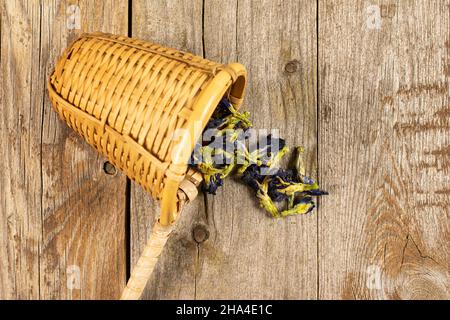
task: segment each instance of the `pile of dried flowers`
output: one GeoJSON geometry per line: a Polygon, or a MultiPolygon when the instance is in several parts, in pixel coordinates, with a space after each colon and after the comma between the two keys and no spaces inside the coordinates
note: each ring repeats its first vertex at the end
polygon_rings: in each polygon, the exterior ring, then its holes
{"type": "Polygon", "coordinates": [[[279,160],[289,151],[283,139],[276,138],[269,134],[261,138],[254,134],[251,129],[252,125],[250,121],[248,112],[239,113],[226,99],[222,99],[206,127],[202,136],[202,141],[198,142],[191,157],[190,166],[195,168],[203,174],[204,180],[204,191],[211,194],[216,194],[216,190],[223,185],[223,180],[233,172],[239,175],[242,181],[254,190],[261,206],[274,217],[282,217],[294,214],[304,214],[310,212],[315,206],[312,196],[320,196],[328,193],[319,189],[318,184],[305,175],[302,157],[303,149],[297,146],[297,161],[294,169],[283,169],[278,167],[279,160]]]}

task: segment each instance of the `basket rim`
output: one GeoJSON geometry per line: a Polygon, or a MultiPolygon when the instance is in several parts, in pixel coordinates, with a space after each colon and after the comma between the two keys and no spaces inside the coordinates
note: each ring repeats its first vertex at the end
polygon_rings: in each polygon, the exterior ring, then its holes
{"type": "Polygon", "coordinates": [[[205,88],[199,95],[193,105],[193,111],[189,118],[185,127],[189,134],[184,134],[174,147],[172,153],[171,163],[167,171],[161,198],[160,223],[164,225],[172,224],[177,214],[177,192],[182,179],[169,179],[171,175],[184,177],[188,169],[187,164],[197,142],[218,104],[228,91],[228,98],[235,108],[239,109],[243,100],[247,78],[247,72],[244,66],[239,63],[231,63],[220,68],[219,70],[205,88]]]}

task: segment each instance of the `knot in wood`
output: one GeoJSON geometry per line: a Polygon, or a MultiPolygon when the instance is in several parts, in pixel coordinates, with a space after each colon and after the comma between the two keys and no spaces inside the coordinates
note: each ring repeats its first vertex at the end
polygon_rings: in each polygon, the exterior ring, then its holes
{"type": "Polygon", "coordinates": [[[296,60],[291,60],[293,61],[289,61],[285,66],[285,72],[289,73],[293,73],[297,71],[298,69],[298,61],[296,60]]]}
{"type": "Polygon", "coordinates": [[[193,237],[194,241],[198,243],[202,243],[206,241],[209,237],[209,232],[206,227],[207,226],[201,225],[196,225],[193,229],[193,237]]]}
{"type": "Polygon", "coordinates": [[[117,174],[117,170],[115,166],[108,161],[106,161],[103,166],[103,169],[106,174],[111,175],[115,175],[117,174]]]}

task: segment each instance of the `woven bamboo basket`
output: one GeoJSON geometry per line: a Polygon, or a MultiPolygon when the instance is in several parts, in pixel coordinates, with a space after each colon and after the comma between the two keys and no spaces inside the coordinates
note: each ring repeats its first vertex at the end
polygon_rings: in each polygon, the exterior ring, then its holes
{"type": "Polygon", "coordinates": [[[48,83],[49,96],[55,109],[63,120],[92,146],[131,179],[138,183],[155,199],[160,200],[160,213],[146,246],[134,269],[122,295],[122,299],[139,299],[178,217],[184,205],[195,198],[201,175],[186,166],[195,145],[220,99],[225,96],[237,109],[241,105],[246,83],[246,70],[241,64],[235,63],[225,65],[213,62],[198,56],[152,43],[121,36],[99,33],[83,34],[66,49],[57,63],[48,83]]]}

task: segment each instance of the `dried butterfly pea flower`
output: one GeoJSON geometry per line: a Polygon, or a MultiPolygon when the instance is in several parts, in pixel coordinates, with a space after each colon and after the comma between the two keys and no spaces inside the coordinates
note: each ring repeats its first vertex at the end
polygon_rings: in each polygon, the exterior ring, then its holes
{"type": "Polygon", "coordinates": [[[289,215],[300,214],[306,214],[310,212],[314,209],[315,205],[314,201],[310,198],[300,198],[299,202],[294,203],[293,207],[286,210],[284,210],[279,214],[284,217],[289,215]]]}
{"type": "Polygon", "coordinates": [[[230,103],[226,98],[222,98],[218,105],[213,113],[212,119],[213,118],[219,118],[221,119],[231,114],[230,107],[230,103]]]}
{"type": "Polygon", "coordinates": [[[216,118],[218,119],[211,118],[210,122],[209,120],[205,128],[205,130],[218,128],[219,127],[224,123],[224,119],[222,118],[216,118]]]}
{"type": "Polygon", "coordinates": [[[328,195],[329,193],[325,191],[319,189],[315,189],[313,190],[309,190],[303,193],[306,195],[315,196],[317,196],[328,195]]]}
{"type": "Polygon", "coordinates": [[[214,149],[208,146],[204,146],[199,148],[199,152],[193,154],[193,162],[196,168],[203,174],[204,178],[204,191],[212,194],[216,193],[217,188],[223,185],[223,180],[232,170],[234,166],[233,155],[226,152],[226,151],[219,149],[214,149]],[[219,157],[223,160],[218,161],[219,157]],[[228,158],[230,160],[225,160],[228,158]]]}
{"type": "Polygon", "coordinates": [[[239,113],[226,99],[222,99],[204,130],[210,130],[211,141],[204,140],[197,144],[191,158],[190,166],[194,167],[204,175],[204,190],[209,193],[216,194],[217,188],[223,185],[223,180],[236,168],[237,173],[241,175],[241,180],[254,190],[261,206],[274,217],[282,217],[295,214],[304,214],[309,212],[316,206],[311,196],[320,196],[328,193],[319,189],[318,184],[305,175],[305,168],[303,160],[304,149],[297,146],[297,157],[295,165],[295,171],[282,169],[276,167],[279,161],[288,151],[285,140],[269,135],[247,149],[248,136],[247,131],[251,126],[248,112],[239,113]],[[283,201],[287,203],[286,209],[281,211],[275,203],[282,203],[283,201]]]}
{"type": "Polygon", "coordinates": [[[207,180],[204,186],[204,191],[205,191],[211,194],[215,195],[218,188],[219,187],[223,185],[223,180],[220,173],[219,173],[206,177],[207,180]]]}
{"type": "MultiPolygon", "coordinates": [[[[292,178],[293,178],[293,174],[292,170],[287,170],[279,169],[271,178],[270,182],[269,183],[269,194],[272,200],[276,202],[280,202],[282,201],[289,200],[289,195],[286,194],[278,191],[279,188],[284,187],[284,186],[280,184],[279,179],[283,181],[293,181],[292,178]]],[[[290,200],[293,201],[293,199],[290,200]]]]}
{"type": "Polygon", "coordinates": [[[227,99],[223,98],[219,103],[215,111],[212,116],[212,120],[209,120],[215,123],[217,119],[222,120],[222,123],[215,127],[219,127],[222,129],[248,129],[253,125],[249,119],[249,112],[239,113],[234,107],[227,99]]]}
{"type": "Polygon", "coordinates": [[[264,176],[260,174],[260,170],[258,166],[256,164],[252,164],[245,170],[241,177],[241,180],[246,184],[252,188],[255,192],[258,191],[259,187],[259,183],[263,182],[264,176]]]}
{"type": "Polygon", "coordinates": [[[283,139],[273,139],[269,134],[265,140],[262,144],[257,145],[257,147],[253,146],[251,148],[247,148],[244,143],[238,140],[237,142],[238,146],[236,150],[236,155],[239,160],[240,167],[238,169],[237,174],[243,174],[251,164],[255,164],[260,167],[265,167],[270,169],[276,166],[279,161],[289,150],[285,143],[283,139]]]}
{"type": "Polygon", "coordinates": [[[258,186],[258,190],[256,193],[256,195],[260,202],[260,206],[263,208],[272,215],[272,217],[276,218],[280,217],[279,211],[268,194],[268,177],[264,178],[264,179],[262,183],[256,182],[258,186]]]}
{"type": "Polygon", "coordinates": [[[296,148],[297,155],[296,158],[295,165],[294,165],[297,172],[298,177],[300,178],[304,176],[306,176],[306,171],[304,163],[304,148],[300,146],[299,146],[297,147],[296,148]]]}

